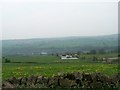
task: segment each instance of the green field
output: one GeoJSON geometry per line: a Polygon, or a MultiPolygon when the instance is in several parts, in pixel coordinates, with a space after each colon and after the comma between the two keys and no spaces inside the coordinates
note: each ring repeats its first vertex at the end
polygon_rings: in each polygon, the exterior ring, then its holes
{"type": "Polygon", "coordinates": [[[13,76],[18,77],[33,75],[38,75],[51,76],[57,74],[59,72],[91,72],[89,73],[95,72],[99,72],[103,73],[107,75],[112,75],[117,73],[118,68],[117,64],[112,64],[100,63],[91,61],[91,59],[93,56],[100,57],[115,57],[118,55],[116,54],[97,54],[95,55],[80,55],[80,57],[84,57],[85,56],[86,58],[85,60],[81,59],[81,58],[77,60],[60,60],[60,58],[56,56],[7,56],[8,59],[10,59],[11,63],[4,63],[4,59],[3,61],[2,66],[2,76],[3,80],[4,80],[13,76]]]}

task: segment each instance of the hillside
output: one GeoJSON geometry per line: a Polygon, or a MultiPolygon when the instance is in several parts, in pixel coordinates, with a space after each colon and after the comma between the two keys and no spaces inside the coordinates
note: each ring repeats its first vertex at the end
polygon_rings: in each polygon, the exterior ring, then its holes
{"type": "Polygon", "coordinates": [[[33,53],[40,54],[38,53],[45,52],[49,53],[68,52],[73,52],[82,51],[87,50],[85,51],[92,50],[96,50],[103,49],[110,50],[117,49],[118,43],[118,35],[116,34],[112,34],[114,35],[98,36],[82,36],[70,37],[56,38],[52,38],[36,39],[26,39],[10,40],[2,40],[2,45],[3,55],[11,55],[22,54],[31,55],[33,53]]]}

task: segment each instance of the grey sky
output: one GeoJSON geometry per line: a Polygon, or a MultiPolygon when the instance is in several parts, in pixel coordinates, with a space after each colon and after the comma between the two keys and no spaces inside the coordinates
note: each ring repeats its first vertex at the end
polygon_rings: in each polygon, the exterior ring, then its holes
{"type": "Polygon", "coordinates": [[[45,1],[47,2],[23,2],[19,3],[15,2],[5,2],[3,3],[2,12],[2,33],[3,39],[12,39],[31,38],[38,38],[55,37],[74,36],[83,36],[102,35],[118,33],[118,21],[117,2],[71,2],[49,2],[45,1]]]}

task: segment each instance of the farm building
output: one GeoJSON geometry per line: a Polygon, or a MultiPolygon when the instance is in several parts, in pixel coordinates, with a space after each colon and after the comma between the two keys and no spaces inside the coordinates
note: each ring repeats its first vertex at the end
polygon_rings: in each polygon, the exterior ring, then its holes
{"type": "Polygon", "coordinates": [[[118,57],[114,57],[112,58],[102,58],[104,63],[108,63],[117,62],[118,64],[118,57]]]}
{"type": "Polygon", "coordinates": [[[61,60],[74,59],[79,59],[77,57],[73,57],[72,55],[61,55],[61,60]]]}
{"type": "Polygon", "coordinates": [[[41,52],[41,55],[47,55],[49,53],[45,52],[41,52]]]}

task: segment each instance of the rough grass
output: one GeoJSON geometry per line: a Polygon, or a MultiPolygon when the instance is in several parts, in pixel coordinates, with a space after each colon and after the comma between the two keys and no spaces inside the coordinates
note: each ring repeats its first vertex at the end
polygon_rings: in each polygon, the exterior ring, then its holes
{"type": "MultiPolygon", "coordinates": [[[[4,63],[4,61],[3,60],[2,75],[3,80],[4,80],[13,76],[18,77],[26,76],[25,77],[32,75],[38,75],[51,76],[57,74],[59,72],[86,72],[90,73],[95,72],[99,72],[103,73],[107,75],[112,75],[117,73],[118,68],[117,64],[110,64],[96,63],[85,61],[81,59],[77,60],[60,60],[58,57],[54,56],[9,56],[8,58],[10,59],[12,63],[4,63]]],[[[113,56],[115,56],[114,54],[113,56]]],[[[86,57],[88,57],[87,55],[86,57]]]]}

